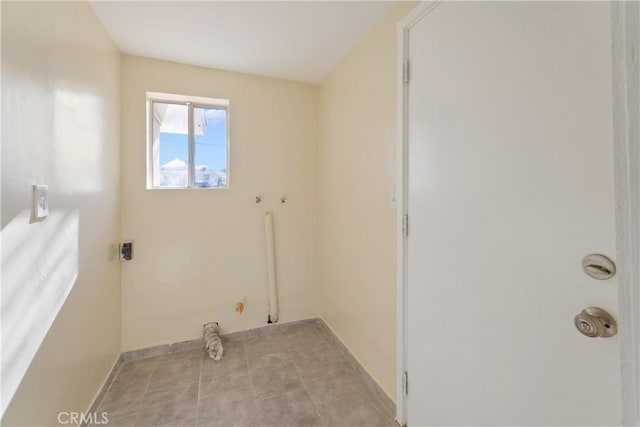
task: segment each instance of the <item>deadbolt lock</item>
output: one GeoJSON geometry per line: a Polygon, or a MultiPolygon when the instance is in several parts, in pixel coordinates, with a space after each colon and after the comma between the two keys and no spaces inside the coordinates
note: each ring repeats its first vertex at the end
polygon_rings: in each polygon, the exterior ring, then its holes
{"type": "Polygon", "coordinates": [[[598,280],[606,280],[614,276],[616,272],[616,268],[615,264],[611,259],[604,255],[598,254],[591,254],[584,257],[582,261],[582,267],[584,272],[591,277],[598,280]]]}
{"type": "Polygon", "coordinates": [[[600,337],[607,338],[616,335],[617,331],[617,324],[614,318],[606,311],[597,307],[587,307],[574,317],[574,323],[579,332],[588,337],[600,337]]]}

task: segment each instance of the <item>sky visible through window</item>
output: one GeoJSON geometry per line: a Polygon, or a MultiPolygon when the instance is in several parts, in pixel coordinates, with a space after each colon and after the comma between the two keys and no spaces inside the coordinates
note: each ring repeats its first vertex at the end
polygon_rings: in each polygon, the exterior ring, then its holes
{"type": "MultiPolygon", "coordinates": [[[[195,135],[195,161],[196,167],[201,166],[206,166],[210,169],[216,171],[225,171],[227,161],[226,158],[227,139],[226,134],[226,111],[218,109],[204,109],[204,115],[206,119],[206,124],[203,135],[195,135]]],[[[188,163],[188,139],[187,135],[174,133],[160,132],[160,165],[164,165],[176,159],[188,163]]]]}

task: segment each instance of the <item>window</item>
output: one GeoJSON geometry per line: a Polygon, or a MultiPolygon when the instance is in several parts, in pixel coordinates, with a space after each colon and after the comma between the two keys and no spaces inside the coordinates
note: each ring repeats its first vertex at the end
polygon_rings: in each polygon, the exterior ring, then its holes
{"type": "Polygon", "coordinates": [[[228,188],[228,113],[229,101],[225,100],[153,93],[148,93],[148,152],[147,189],[228,188]]]}

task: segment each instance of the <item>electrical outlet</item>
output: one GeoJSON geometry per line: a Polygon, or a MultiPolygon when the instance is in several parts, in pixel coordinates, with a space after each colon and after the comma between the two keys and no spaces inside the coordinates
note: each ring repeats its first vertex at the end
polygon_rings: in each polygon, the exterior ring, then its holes
{"type": "Polygon", "coordinates": [[[133,252],[133,241],[123,241],[120,245],[120,260],[123,261],[130,261],[132,260],[133,252]]]}
{"type": "Polygon", "coordinates": [[[45,185],[34,185],[33,188],[33,215],[35,219],[42,219],[48,217],[48,187],[45,185]]]}

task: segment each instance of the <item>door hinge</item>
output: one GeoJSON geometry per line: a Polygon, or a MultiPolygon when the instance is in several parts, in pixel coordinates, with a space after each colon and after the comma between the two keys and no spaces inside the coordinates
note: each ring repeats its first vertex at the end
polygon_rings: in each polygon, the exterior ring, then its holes
{"type": "Polygon", "coordinates": [[[408,396],[408,373],[406,371],[403,373],[403,377],[402,381],[404,383],[402,384],[404,396],[408,396]]]}
{"type": "Polygon", "coordinates": [[[409,82],[410,75],[409,68],[409,61],[407,60],[406,59],[403,63],[403,81],[405,84],[409,82]]]}
{"type": "Polygon", "coordinates": [[[403,216],[402,227],[403,235],[406,237],[408,237],[409,222],[408,214],[404,214],[403,216]]]}

